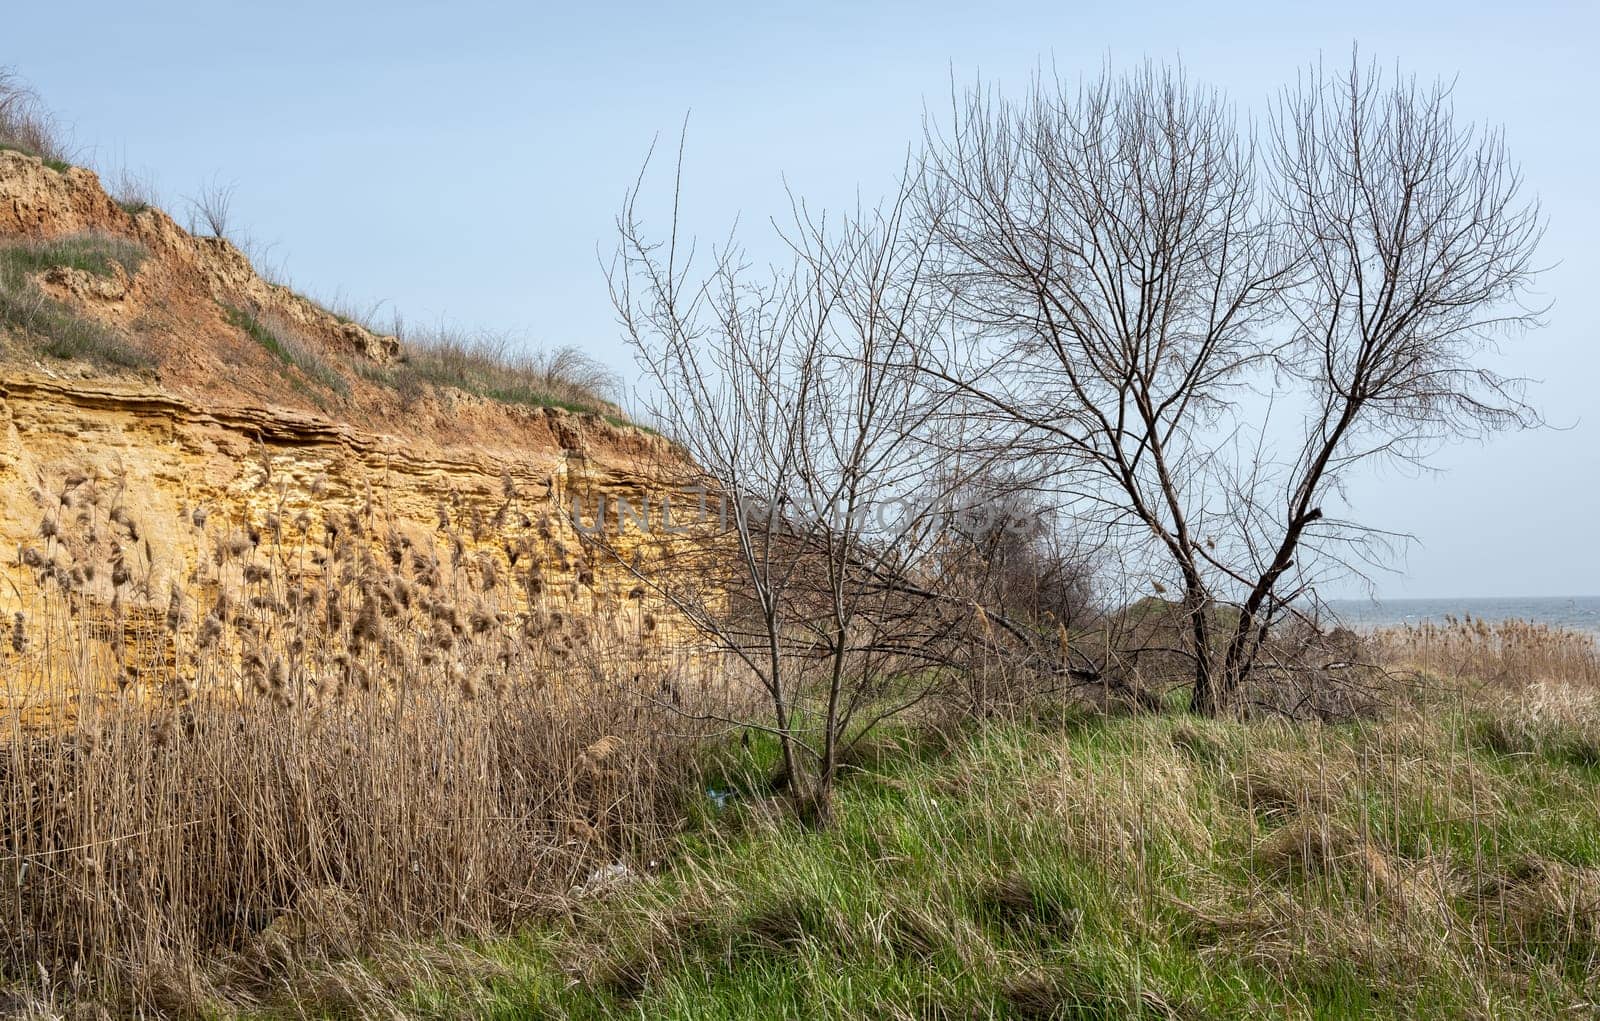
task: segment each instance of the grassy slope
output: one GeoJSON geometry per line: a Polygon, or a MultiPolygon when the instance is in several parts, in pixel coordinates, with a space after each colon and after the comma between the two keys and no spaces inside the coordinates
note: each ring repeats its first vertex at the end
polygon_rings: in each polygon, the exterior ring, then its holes
{"type": "MultiPolygon", "coordinates": [[[[453,388],[504,404],[554,408],[600,416],[615,426],[645,429],[610,411],[613,406],[600,394],[609,381],[608,370],[574,350],[556,352],[559,359],[518,356],[488,342],[476,344],[443,334],[406,345],[403,360],[388,366],[319,353],[316,344],[298,335],[290,323],[229,304],[222,305],[227,321],[266,350],[285,371],[285,382],[325,412],[334,412],[329,398],[348,399],[351,387],[336,365],[343,361],[346,371],[413,397],[429,387],[453,388]]],[[[130,276],[138,272],[148,253],[136,242],[96,231],[43,240],[0,240],[0,341],[13,332],[27,353],[65,360],[80,359],[107,370],[155,368],[155,362],[125,333],[44,294],[32,281],[32,275],[55,269],[73,269],[104,278],[112,277],[118,264],[130,276]]],[[[343,322],[353,321],[340,313],[328,313],[343,322]]],[[[7,349],[0,342],[0,361],[7,349]]]]}
{"type": "MultiPolygon", "coordinates": [[[[1559,734],[1544,748],[1509,750],[1474,716],[1440,710],[1380,723],[1311,729],[1150,718],[985,726],[947,741],[908,740],[860,767],[843,787],[837,827],[823,834],[797,828],[736,777],[734,807],[698,821],[679,858],[659,876],[583,902],[572,918],[470,953],[475,963],[429,971],[416,964],[369,962],[358,994],[348,980],[304,984],[295,1010],[323,1011],[349,997],[369,1011],[377,972],[403,1013],[445,1017],[851,1017],[1558,1016],[1597,1002],[1600,888],[1600,770],[1559,734]]],[[[752,776],[766,768],[759,755],[743,760],[752,776]]]]}
{"type": "Polygon", "coordinates": [[[115,330],[45,295],[32,283],[29,275],[56,268],[75,269],[100,277],[112,277],[116,263],[128,274],[136,273],[145,255],[143,248],[132,242],[95,233],[41,241],[16,241],[0,244],[0,332],[17,331],[32,338],[37,353],[60,359],[83,359],[107,369],[148,369],[150,361],[115,330]]]}

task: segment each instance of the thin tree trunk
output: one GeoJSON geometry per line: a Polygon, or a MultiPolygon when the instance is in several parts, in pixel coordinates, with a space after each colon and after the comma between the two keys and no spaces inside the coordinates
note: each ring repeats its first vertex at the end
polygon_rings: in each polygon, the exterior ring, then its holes
{"type": "Polygon", "coordinates": [[[1185,572],[1189,575],[1185,586],[1184,605],[1189,621],[1195,658],[1194,681],[1190,703],[1190,712],[1213,718],[1218,712],[1220,704],[1213,674],[1210,641],[1209,601],[1197,573],[1185,572]]]}

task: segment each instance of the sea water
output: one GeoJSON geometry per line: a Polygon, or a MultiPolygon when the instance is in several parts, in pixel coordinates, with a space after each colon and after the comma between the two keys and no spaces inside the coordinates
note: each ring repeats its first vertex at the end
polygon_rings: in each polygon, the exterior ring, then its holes
{"type": "Polygon", "coordinates": [[[1447,615],[1460,619],[1468,616],[1493,622],[1511,619],[1520,619],[1552,626],[1600,633],[1600,596],[1577,597],[1486,597],[1362,600],[1329,600],[1328,607],[1348,626],[1360,630],[1420,623],[1424,621],[1443,623],[1447,615]]]}

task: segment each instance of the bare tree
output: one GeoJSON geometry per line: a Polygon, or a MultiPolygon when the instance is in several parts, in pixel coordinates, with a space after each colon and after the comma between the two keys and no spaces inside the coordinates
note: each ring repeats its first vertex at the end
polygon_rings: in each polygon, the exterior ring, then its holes
{"type": "Polygon", "coordinates": [[[646,238],[632,192],[618,222],[622,242],[610,276],[614,303],[654,387],[656,419],[700,473],[700,492],[726,504],[714,525],[675,543],[676,570],[638,570],[638,575],[757,682],[768,718],[730,717],[728,721],[769,730],[777,739],[793,797],[812,821],[826,823],[841,755],[875,724],[923,700],[938,678],[917,666],[937,659],[951,632],[941,619],[954,611],[935,597],[938,512],[925,489],[930,449],[922,438],[934,412],[916,366],[919,342],[942,318],[927,265],[929,239],[909,218],[910,181],[885,206],[830,220],[795,203],[791,228],[781,233],[790,261],[774,270],[753,271],[744,251],[731,242],[713,253],[703,276],[696,276],[693,246],[679,236],[677,220],[661,242],[646,238]]]}
{"type": "Polygon", "coordinates": [[[1272,622],[1293,607],[1328,563],[1347,563],[1373,533],[1325,514],[1323,504],[1355,466],[1376,457],[1422,458],[1439,439],[1531,421],[1514,383],[1487,372],[1476,360],[1492,331],[1532,319],[1515,301],[1528,281],[1540,225],[1497,136],[1457,126],[1444,87],[1389,86],[1355,66],[1341,79],[1315,72],[1286,94],[1273,114],[1271,160],[1263,160],[1222,96],[1190,84],[1181,72],[1147,66],[1128,76],[1107,75],[1075,89],[1042,78],[1016,106],[978,88],[955,98],[949,125],[929,127],[922,210],[940,240],[941,265],[961,325],[920,368],[990,427],[986,440],[1063,495],[1081,528],[1106,535],[1157,593],[1178,585],[1193,671],[1191,708],[1215,714],[1246,681],[1272,622]],[[1299,449],[1284,451],[1272,442],[1271,409],[1298,403],[1309,406],[1299,449]]]}
{"type": "Polygon", "coordinates": [[[995,424],[993,443],[1036,465],[1040,484],[1053,482],[1074,505],[1080,527],[1104,530],[1139,548],[1133,562],[1176,571],[1192,629],[1196,689],[1212,687],[1210,589],[1204,547],[1207,510],[1196,498],[1213,466],[1208,430],[1250,366],[1267,356],[1250,337],[1288,276],[1270,224],[1260,212],[1253,151],[1219,96],[1190,86],[1178,75],[1149,67],[1127,79],[1108,76],[1075,91],[1040,79],[1020,107],[976,90],[959,100],[946,134],[931,133],[925,214],[941,226],[945,272],[969,332],[946,346],[935,374],[971,411],[995,424]]]}

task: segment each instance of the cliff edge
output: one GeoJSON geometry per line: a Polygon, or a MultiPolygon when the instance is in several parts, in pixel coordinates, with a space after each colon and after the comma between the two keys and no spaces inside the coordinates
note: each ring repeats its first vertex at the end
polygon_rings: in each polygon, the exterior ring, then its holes
{"type": "MultiPolygon", "coordinates": [[[[23,571],[64,570],[67,563],[134,563],[133,598],[155,605],[198,575],[202,562],[235,536],[271,542],[296,529],[324,529],[345,518],[368,521],[371,534],[431,546],[447,531],[463,556],[495,558],[506,568],[540,562],[555,592],[576,607],[626,603],[627,573],[584,562],[570,521],[573,500],[591,509],[599,495],[644,497],[671,451],[660,437],[622,422],[607,404],[575,410],[524,392],[509,401],[430,380],[411,363],[401,341],[335,314],[259,273],[227,239],[194,236],[154,206],[122,206],[107,193],[94,173],[0,150],[0,549],[5,549],[0,609],[14,610],[29,586],[16,584],[23,571]],[[50,552],[72,540],[105,548],[50,552]]],[[[118,590],[105,572],[61,580],[92,601],[111,600],[118,590]]]]}

